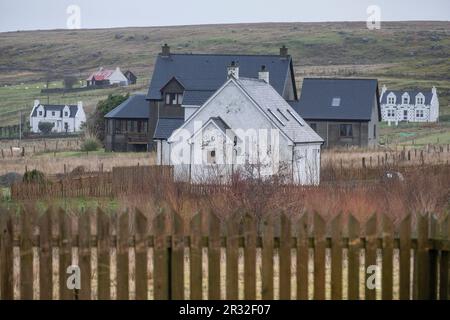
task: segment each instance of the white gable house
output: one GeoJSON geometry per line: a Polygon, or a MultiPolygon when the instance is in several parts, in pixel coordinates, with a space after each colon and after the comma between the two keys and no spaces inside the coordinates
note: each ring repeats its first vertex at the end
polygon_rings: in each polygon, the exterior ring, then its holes
{"type": "Polygon", "coordinates": [[[437,122],[439,118],[439,102],[436,88],[434,87],[429,91],[426,90],[422,91],[418,90],[412,91],[398,91],[388,90],[386,86],[383,86],[380,101],[381,106],[382,120],[389,124],[393,123],[397,125],[400,122],[437,122]]]}
{"type": "Polygon", "coordinates": [[[45,105],[40,103],[39,100],[35,100],[33,108],[30,117],[30,125],[32,133],[40,133],[39,126],[39,122],[49,122],[54,124],[52,132],[63,133],[72,133],[80,131],[82,125],[86,120],[86,116],[84,111],[82,102],[80,102],[76,105],[45,105]]]}
{"type": "Polygon", "coordinates": [[[232,174],[238,172],[246,175],[264,179],[276,175],[296,184],[318,184],[320,180],[320,168],[321,146],[323,141],[269,83],[269,73],[263,68],[259,75],[259,79],[239,78],[239,67],[233,66],[229,72],[229,79],[205,103],[186,118],[177,129],[170,119],[159,119],[168,123],[158,124],[156,135],[158,164],[173,165],[176,179],[194,182],[206,182],[210,179],[218,179],[222,182],[228,181],[232,174]],[[165,132],[158,133],[158,129],[173,130],[167,140],[157,138],[165,132]]]}

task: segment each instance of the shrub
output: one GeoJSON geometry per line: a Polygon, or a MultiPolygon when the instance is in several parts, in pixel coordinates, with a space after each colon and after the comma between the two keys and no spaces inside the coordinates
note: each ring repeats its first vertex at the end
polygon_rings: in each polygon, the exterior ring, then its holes
{"type": "Polygon", "coordinates": [[[101,148],[101,144],[99,140],[94,136],[90,135],[87,135],[84,139],[82,143],[81,150],[86,152],[95,151],[96,151],[101,148]]]}
{"type": "Polygon", "coordinates": [[[23,182],[27,182],[29,183],[33,182],[44,183],[46,182],[46,178],[44,173],[35,169],[34,170],[26,172],[23,177],[23,182]]]}
{"type": "Polygon", "coordinates": [[[45,134],[50,134],[55,124],[50,122],[39,122],[38,127],[41,132],[45,134]]]}

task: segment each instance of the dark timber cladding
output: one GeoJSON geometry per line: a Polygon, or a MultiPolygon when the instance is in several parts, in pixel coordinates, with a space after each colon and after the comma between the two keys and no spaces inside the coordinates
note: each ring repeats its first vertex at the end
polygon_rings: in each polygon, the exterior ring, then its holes
{"type": "Polygon", "coordinates": [[[322,78],[306,78],[303,82],[300,99],[291,103],[292,106],[325,141],[324,147],[351,146],[357,146],[361,147],[372,146],[376,146],[378,142],[379,132],[379,121],[381,121],[381,116],[379,98],[378,82],[374,79],[344,79],[322,78]]]}
{"type": "Polygon", "coordinates": [[[294,100],[298,98],[296,89],[292,59],[286,47],[280,48],[280,55],[251,55],[217,54],[175,54],[170,52],[170,47],[165,45],[157,58],[154,71],[146,98],[150,103],[149,122],[149,144],[152,145],[157,122],[161,118],[184,118],[183,106],[200,106],[227,81],[227,68],[233,60],[238,64],[240,77],[257,78],[262,65],[270,72],[270,83],[280,95],[288,101],[294,100]]]}
{"type": "Polygon", "coordinates": [[[145,94],[137,94],[130,97],[120,105],[110,112],[105,115],[105,146],[107,151],[147,151],[148,135],[148,127],[149,111],[145,94]]]}

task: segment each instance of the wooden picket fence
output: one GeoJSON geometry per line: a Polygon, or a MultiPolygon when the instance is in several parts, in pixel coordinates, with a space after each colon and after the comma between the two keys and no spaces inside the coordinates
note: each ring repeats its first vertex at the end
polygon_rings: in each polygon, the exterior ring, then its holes
{"type": "Polygon", "coordinates": [[[449,299],[449,216],[439,221],[432,215],[407,215],[396,227],[388,215],[374,215],[362,224],[352,215],[337,215],[328,223],[318,214],[304,214],[295,220],[282,213],[261,218],[237,212],[225,220],[212,213],[198,213],[186,222],[178,213],[161,213],[151,218],[138,210],[117,215],[105,213],[101,208],[69,214],[62,210],[49,209],[39,216],[33,208],[28,208],[17,214],[0,207],[0,299],[7,299],[216,299],[336,299],[449,299]],[[365,285],[368,275],[360,269],[381,264],[381,294],[365,285]],[[81,277],[81,289],[68,290],[66,269],[77,261],[81,277]],[[394,270],[398,270],[399,281],[394,284],[394,270]],[[307,269],[313,264],[313,274],[307,269]]]}

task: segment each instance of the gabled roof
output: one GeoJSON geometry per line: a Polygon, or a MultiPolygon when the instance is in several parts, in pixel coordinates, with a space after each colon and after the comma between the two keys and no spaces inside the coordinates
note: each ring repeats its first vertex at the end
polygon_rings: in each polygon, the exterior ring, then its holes
{"type": "Polygon", "coordinates": [[[153,138],[157,140],[167,140],[172,134],[175,130],[181,127],[184,122],[184,118],[159,118],[156,127],[155,133],[153,138]]]}
{"type": "Polygon", "coordinates": [[[322,143],[323,139],[313,130],[309,126],[271,85],[262,80],[257,79],[243,78],[236,79],[230,78],[222,87],[217,90],[211,98],[199,108],[195,112],[181,127],[185,125],[189,122],[195,120],[196,115],[212,101],[230,82],[234,82],[252,102],[273,125],[281,131],[281,133],[294,143],[314,143],[312,142],[322,143]]]}
{"type": "Polygon", "coordinates": [[[188,95],[188,101],[184,100],[183,104],[187,105],[195,102],[197,106],[203,104],[214,92],[220,88],[227,79],[227,68],[233,60],[238,63],[240,68],[239,72],[241,77],[248,77],[257,78],[262,65],[265,65],[270,74],[270,83],[281,96],[284,92],[288,75],[294,76],[292,64],[292,60],[290,56],[270,55],[243,55],[221,54],[170,54],[170,56],[158,56],[147,96],[148,100],[161,100],[161,89],[168,81],[174,77],[182,83],[188,95]]]}
{"type": "Polygon", "coordinates": [[[241,78],[236,81],[281,131],[295,143],[300,143],[323,142],[323,139],[312,129],[309,126],[271,85],[262,80],[241,78]]]}
{"type": "Polygon", "coordinates": [[[100,68],[99,70],[92,73],[86,80],[89,81],[93,79],[93,77],[95,81],[100,81],[109,79],[109,78],[114,72],[114,70],[100,68]]]}
{"type": "Polygon", "coordinates": [[[305,120],[339,120],[362,121],[370,121],[374,103],[378,104],[379,121],[381,118],[379,103],[378,80],[374,79],[346,79],[324,78],[305,78],[303,84],[299,101],[290,104],[305,120]],[[333,99],[335,105],[333,107],[333,99]]]}
{"type": "Polygon", "coordinates": [[[107,114],[106,113],[105,118],[114,119],[149,119],[149,105],[145,94],[136,94],[131,96],[125,101],[107,114]]]}
{"type": "MultiPolygon", "coordinates": [[[[53,112],[51,111],[59,112],[59,117],[63,117],[62,116],[63,109],[67,106],[65,105],[46,105],[40,104],[34,108],[32,113],[31,116],[36,118],[37,114],[37,110],[40,105],[44,108],[44,117],[47,117],[47,112],[53,112]]],[[[78,106],[76,105],[67,105],[69,108],[69,113],[70,111],[69,117],[74,119],[78,111],[78,106]]]]}
{"type": "Polygon", "coordinates": [[[422,90],[424,91],[418,90],[388,90],[382,95],[381,100],[381,104],[387,104],[387,96],[391,93],[393,93],[396,97],[396,103],[399,104],[401,103],[402,96],[404,93],[408,93],[410,97],[411,101],[411,103],[415,103],[415,97],[420,93],[424,94],[425,100],[425,105],[430,105],[433,95],[431,90],[422,90]]]}

